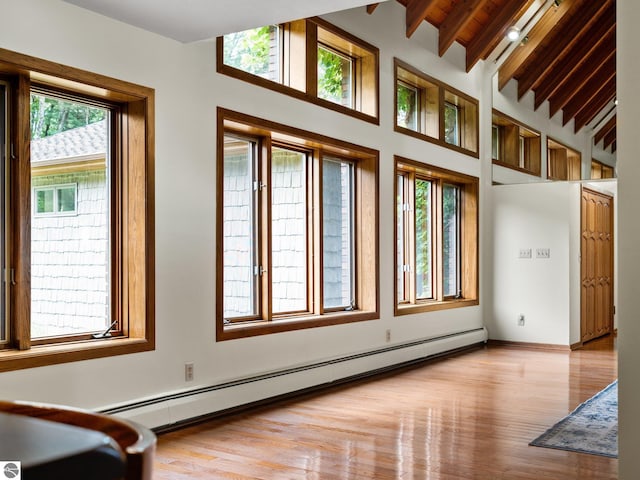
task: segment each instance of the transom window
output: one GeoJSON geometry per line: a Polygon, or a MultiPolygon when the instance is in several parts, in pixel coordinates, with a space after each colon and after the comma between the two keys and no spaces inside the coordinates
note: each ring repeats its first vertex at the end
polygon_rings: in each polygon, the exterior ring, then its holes
{"type": "Polygon", "coordinates": [[[477,179],[409,160],[396,157],[396,270],[397,274],[396,291],[396,314],[477,304],[477,262],[478,256],[477,233],[477,179]]]}
{"type": "Polygon", "coordinates": [[[378,123],[378,49],[364,41],[319,18],[315,17],[276,25],[271,25],[226,35],[218,39],[218,72],[296,97],[374,123],[378,123]]]}
{"type": "Polygon", "coordinates": [[[351,146],[339,148],[341,142],[324,139],[319,143],[314,134],[219,109],[225,128],[221,139],[222,157],[219,164],[222,198],[219,214],[222,274],[218,282],[219,314],[218,339],[222,339],[366,319],[377,317],[377,292],[365,287],[377,283],[377,240],[364,235],[365,229],[377,229],[377,154],[364,148],[351,146]]]}
{"type": "Polygon", "coordinates": [[[478,141],[478,101],[467,95],[437,80],[430,77],[400,60],[394,59],[395,69],[396,92],[395,105],[395,131],[409,135],[477,157],[479,156],[478,141]]]}

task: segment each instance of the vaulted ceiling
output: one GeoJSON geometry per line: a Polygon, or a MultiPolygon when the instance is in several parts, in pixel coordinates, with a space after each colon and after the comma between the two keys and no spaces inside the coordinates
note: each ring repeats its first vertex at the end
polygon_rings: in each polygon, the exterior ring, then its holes
{"type": "MultiPolygon", "coordinates": [[[[518,100],[529,92],[533,92],[536,110],[548,100],[550,118],[561,111],[563,126],[573,120],[575,133],[588,125],[597,129],[596,143],[603,141],[603,147],[615,151],[615,117],[611,112],[616,94],[615,34],[616,20],[615,0],[398,0],[406,9],[406,34],[409,38],[425,20],[439,30],[438,53],[443,56],[455,41],[466,49],[466,68],[468,72],[480,60],[487,60],[501,43],[510,27],[518,26],[521,31],[514,47],[508,49],[498,71],[498,87],[501,91],[513,78],[517,83],[518,100]]],[[[374,12],[376,4],[369,4],[368,13],[374,12]]]]}

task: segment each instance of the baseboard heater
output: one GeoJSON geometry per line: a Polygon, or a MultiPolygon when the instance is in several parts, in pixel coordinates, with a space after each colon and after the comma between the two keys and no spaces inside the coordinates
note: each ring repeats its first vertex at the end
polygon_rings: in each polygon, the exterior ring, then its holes
{"type": "Polygon", "coordinates": [[[139,421],[157,432],[169,431],[183,426],[295,395],[303,394],[367,377],[453,353],[487,341],[488,336],[485,327],[388,346],[364,352],[265,373],[212,385],[177,392],[103,409],[101,413],[116,415],[139,421]],[[375,358],[380,365],[353,373],[348,372],[351,365],[370,361],[375,358]],[[296,385],[296,379],[309,378],[313,372],[320,372],[313,384],[305,385],[303,381],[296,385]],[[266,392],[254,387],[277,384],[280,380],[282,384],[266,392]],[[236,398],[220,398],[223,396],[232,397],[231,392],[237,391],[236,398]],[[261,398],[251,398],[252,394],[261,398]]]}

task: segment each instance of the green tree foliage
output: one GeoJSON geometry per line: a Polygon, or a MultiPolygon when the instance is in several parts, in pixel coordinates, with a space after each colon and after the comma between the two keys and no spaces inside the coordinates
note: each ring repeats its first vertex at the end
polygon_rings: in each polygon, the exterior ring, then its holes
{"type": "Polygon", "coordinates": [[[416,294],[418,298],[429,298],[432,296],[431,282],[431,232],[432,227],[431,222],[431,211],[432,207],[431,196],[431,182],[425,180],[417,179],[415,182],[415,231],[416,253],[416,294]]]}
{"type": "Polygon", "coordinates": [[[397,89],[397,124],[406,128],[415,129],[417,128],[416,121],[417,101],[418,93],[416,88],[398,82],[397,89]]]}
{"type": "Polygon", "coordinates": [[[350,69],[351,63],[349,59],[322,47],[318,47],[318,97],[337,103],[342,104],[345,102],[350,102],[348,95],[343,95],[343,86],[346,82],[348,86],[350,82],[350,69]]]}
{"type": "MultiPolygon", "coordinates": [[[[261,76],[265,78],[269,78],[270,65],[270,53],[272,44],[272,40],[277,41],[277,31],[278,27],[271,25],[225,35],[224,40],[224,63],[249,73],[261,76]]],[[[278,78],[270,78],[274,81],[278,78]]]]}
{"type": "Polygon", "coordinates": [[[31,116],[30,120],[31,134],[32,139],[47,137],[61,132],[86,125],[103,120],[106,116],[106,110],[89,106],[84,104],[65,101],[40,95],[32,94],[30,101],[31,116]]]}

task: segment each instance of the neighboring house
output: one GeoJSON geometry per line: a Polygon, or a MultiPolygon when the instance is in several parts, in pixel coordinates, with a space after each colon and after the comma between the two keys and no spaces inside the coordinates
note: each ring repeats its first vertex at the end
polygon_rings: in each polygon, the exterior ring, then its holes
{"type": "Polygon", "coordinates": [[[106,328],[108,317],[109,234],[106,164],[107,129],[106,120],[31,141],[32,201],[32,272],[31,328],[33,337],[50,336],[101,330],[106,328]]]}

